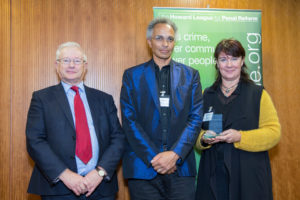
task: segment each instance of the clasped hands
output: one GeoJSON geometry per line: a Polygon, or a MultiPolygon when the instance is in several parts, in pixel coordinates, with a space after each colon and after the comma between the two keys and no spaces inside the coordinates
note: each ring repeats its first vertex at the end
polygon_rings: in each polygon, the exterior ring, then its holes
{"type": "Polygon", "coordinates": [[[171,174],[175,172],[176,170],[176,163],[179,158],[179,157],[175,152],[171,151],[167,151],[159,153],[151,160],[151,162],[152,166],[157,173],[162,174],[171,174]]]}
{"type": "Polygon", "coordinates": [[[85,194],[86,196],[87,197],[91,195],[99,184],[102,182],[103,179],[104,178],[99,176],[97,171],[95,169],[91,171],[85,176],[84,177],[68,169],[66,169],[59,177],[62,182],[71,190],[78,196],[82,194],[85,194]]]}
{"type": "MultiPolygon", "coordinates": [[[[222,132],[217,136],[213,138],[204,138],[202,135],[202,138],[201,138],[203,142],[209,144],[213,144],[221,142],[232,143],[239,142],[241,139],[241,133],[238,131],[234,129],[229,129],[222,132]]],[[[210,132],[210,134],[212,134],[216,135],[217,134],[213,131],[209,130],[206,132],[210,132]]]]}

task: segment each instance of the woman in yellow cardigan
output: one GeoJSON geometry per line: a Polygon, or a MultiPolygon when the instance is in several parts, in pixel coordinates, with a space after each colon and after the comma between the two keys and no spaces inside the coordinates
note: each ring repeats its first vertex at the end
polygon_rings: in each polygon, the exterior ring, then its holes
{"type": "Polygon", "coordinates": [[[196,145],[202,152],[199,168],[196,196],[196,200],[272,200],[272,178],[268,150],[276,145],[280,139],[280,125],[275,108],[269,95],[263,87],[255,85],[250,79],[246,71],[245,58],[245,51],[239,41],[231,39],[223,40],[217,45],[214,55],[216,61],[217,77],[213,85],[204,91],[204,113],[202,129],[196,145]]]}

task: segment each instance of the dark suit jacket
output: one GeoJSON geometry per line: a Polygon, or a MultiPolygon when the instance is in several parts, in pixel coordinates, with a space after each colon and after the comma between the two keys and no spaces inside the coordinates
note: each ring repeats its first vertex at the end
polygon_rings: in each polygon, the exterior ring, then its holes
{"type": "MultiPolygon", "coordinates": [[[[67,168],[77,173],[77,168],[75,158],[75,152],[76,134],[73,120],[69,104],[64,90],[62,84],[53,86],[34,92],[32,98],[28,114],[26,130],[27,151],[35,163],[35,165],[29,185],[28,192],[40,195],[59,195],[72,193],[61,181],[55,182],[56,178],[67,168]]],[[[98,165],[104,168],[107,172],[111,180],[106,182],[104,181],[97,187],[91,198],[101,195],[103,196],[112,195],[118,191],[117,179],[115,171],[123,153],[124,143],[124,136],[117,115],[117,110],[114,104],[112,96],[98,90],[84,86],[91,113],[99,145],[99,156],[98,165]]]]}
{"type": "MultiPolygon", "coordinates": [[[[123,127],[128,142],[125,151],[123,161],[123,174],[125,178],[150,179],[156,176],[156,172],[152,167],[150,162],[154,156],[161,152],[161,137],[160,106],[153,62],[155,61],[151,60],[149,62],[127,69],[124,73],[121,94],[122,121],[123,127]]],[[[170,67],[171,97],[170,108],[171,112],[170,117],[170,124],[168,142],[169,149],[181,156],[177,166],[178,175],[182,176],[196,176],[195,157],[193,147],[199,133],[202,121],[202,93],[199,74],[197,70],[171,60],[170,67]]]]}

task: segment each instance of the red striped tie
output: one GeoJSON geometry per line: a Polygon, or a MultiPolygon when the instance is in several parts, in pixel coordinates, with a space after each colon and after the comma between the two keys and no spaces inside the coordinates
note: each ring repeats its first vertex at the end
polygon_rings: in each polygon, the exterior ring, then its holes
{"type": "Polygon", "coordinates": [[[79,91],[77,86],[73,86],[70,88],[76,92],[76,94],[74,100],[75,121],[76,133],[76,154],[78,158],[86,164],[88,163],[88,162],[92,157],[92,151],[90,134],[88,126],[87,119],[84,106],[82,101],[80,97],[79,91]]]}

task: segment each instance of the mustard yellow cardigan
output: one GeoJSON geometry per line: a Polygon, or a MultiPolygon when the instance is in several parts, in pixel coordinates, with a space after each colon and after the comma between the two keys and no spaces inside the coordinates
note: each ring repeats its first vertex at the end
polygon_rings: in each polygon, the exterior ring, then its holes
{"type": "MultiPolygon", "coordinates": [[[[281,136],[281,129],[279,121],[276,110],[269,94],[264,90],[263,90],[260,103],[259,127],[260,128],[247,131],[239,131],[241,134],[241,139],[239,142],[235,142],[234,145],[235,148],[251,152],[255,152],[264,151],[268,150],[275,146],[279,141],[281,136]]],[[[202,130],[197,140],[196,144],[196,148],[202,150],[208,149],[212,145],[205,146],[201,143],[201,139],[206,130],[202,130]]]]}

